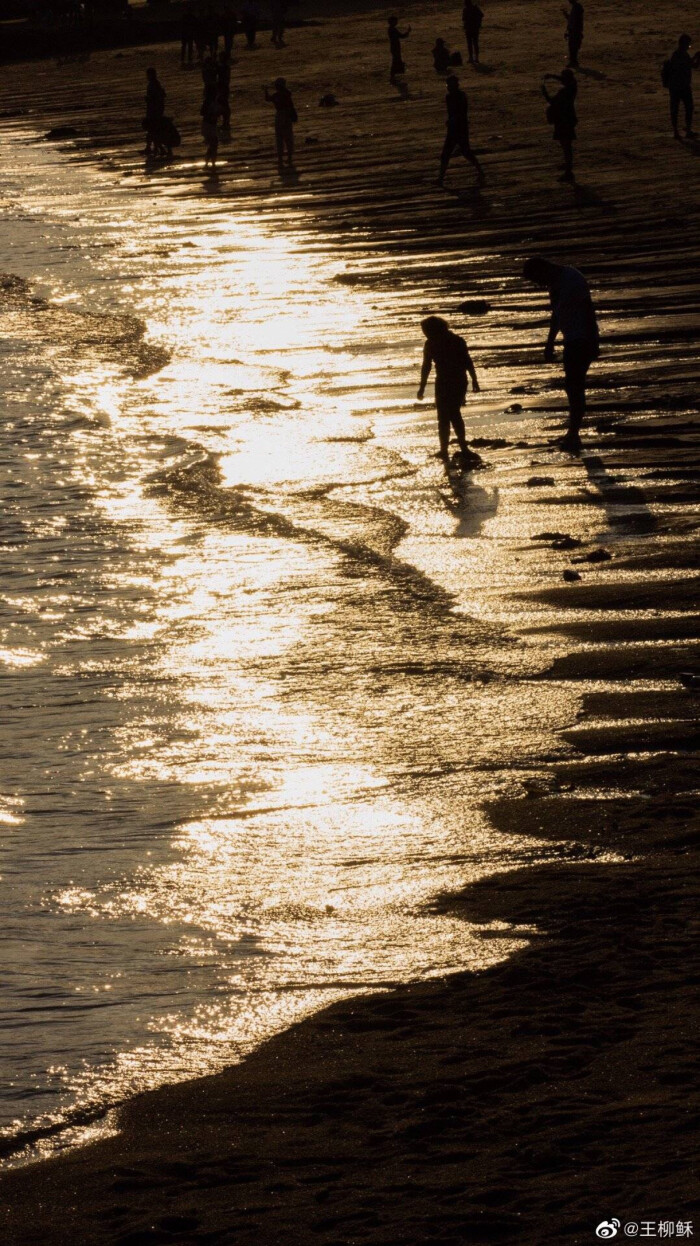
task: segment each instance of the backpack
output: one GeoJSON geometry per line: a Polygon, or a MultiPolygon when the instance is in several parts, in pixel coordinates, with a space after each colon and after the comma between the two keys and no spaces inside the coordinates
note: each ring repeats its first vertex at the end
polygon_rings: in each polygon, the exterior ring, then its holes
{"type": "Polygon", "coordinates": [[[671,62],[669,58],[663,64],[661,72],[661,80],[663,88],[667,88],[670,86],[671,72],[671,62]]]}

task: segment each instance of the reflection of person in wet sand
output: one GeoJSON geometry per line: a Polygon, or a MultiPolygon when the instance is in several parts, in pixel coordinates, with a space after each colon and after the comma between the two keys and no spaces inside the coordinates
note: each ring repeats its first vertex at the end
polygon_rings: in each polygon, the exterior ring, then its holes
{"type": "Polygon", "coordinates": [[[411,32],[410,24],[404,32],[399,29],[397,17],[391,16],[388,20],[388,36],[391,54],[390,82],[394,84],[397,77],[405,73],[405,66],[402,56],[401,42],[409,36],[411,32]]]}
{"type": "Polygon", "coordinates": [[[575,102],[578,88],[575,76],[571,69],[564,69],[560,75],[547,74],[542,83],[542,92],[548,104],[546,116],[548,121],[553,127],[553,139],[561,145],[564,158],[564,167],[563,180],[574,182],[573,165],[573,143],[576,138],[577,115],[575,109],[575,102]],[[561,83],[561,88],[554,96],[550,95],[545,85],[547,78],[561,83]]]}
{"type": "Polygon", "coordinates": [[[287,87],[285,78],[280,77],[275,80],[275,90],[271,93],[264,87],[265,100],[274,104],[275,110],[275,131],[278,166],[281,173],[284,167],[284,157],[285,151],[287,156],[287,167],[293,170],[294,144],[294,138],[293,127],[298,119],[291,94],[287,87]]]}
{"type": "Polygon", "coordinates": [[[596,315],[588,284],[582,274],[575,267],[559,265],[536,255],[527,260],[522,271],[525,279],[549,291],[551,310],[550,326],[545,351],[545,362],[552,362],[554,358],[554,346],[557,336],[561,332],[564,344],[563,358],[566,390],[569,407],[569,428],[560,445],[569,452],[578,453],[581,447],[580,430],[586,410],[586,377],[591,363],[599,357],[599,336],[596,315]]]}
{"type": "Polygon", "coordinates": [[[467,394],[469,375],[474,393],[479,393],[479,386],[474,366],[465,339],[451,331],[446,321],[440,317],[430,316],[422,321],[421,327],[426,339],[424,348],[418,399],[422,400],[432,366],[435,365],[435,392],[440,450],[438,455],[447,461],[450,435],[450,428],[454,429],[461,451],[461,463],[462,467],[479,466],[481,462],[480,456],[468,448],[461,409],[467,394]]]}
{"type": "Polygon", "coordinates": [[[446,100],[447,116],[447,132],[441,155],[440,170],[437,184],[442,187],[451,157],[455,150],[459,150],[466,160],[473,165],[477,172],[480,184],[484,181],[483,169],[471,148],[469,133],[468,104],[467,97],[464,91],[460,89],[457,77],[451,74],[446,80],[447,90],[446,100]]]}

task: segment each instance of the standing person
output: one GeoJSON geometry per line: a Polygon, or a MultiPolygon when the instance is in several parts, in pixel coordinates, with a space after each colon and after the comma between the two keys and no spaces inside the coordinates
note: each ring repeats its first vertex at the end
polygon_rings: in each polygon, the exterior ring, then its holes
{"type": "Polygon", "coordinates": [[[182,9],[181,26],[181,66],[185,67],[186,63],[190,68],[193,63],[195,35],[195,16],[194,7],[191,0],[187,0],[182,9]]]}
{"type": "Polygon", "coordinates": [[[146,114],[144,124],[146,131],[146,145],[145,154],[148,156],[152,155],[160,143],[160,134],[165,108],[165,90],[159,82],[155,67],[149,67],[146,71],[147,82],[146,97],[146,114]]]}
{"type": "Polygon", "coordinates": [[[678,124],[680,106],[683,102],[685,117],[685,131],[687,137],[693,137],[692,124],[694,105],[692,87],[692,71],[700,65],[700,53],[691,57],[690,50],[692,43],[690,35],[682,34],[679,39],[677,47],[663,68],[662,80],[669,92],[670,111],[674,137],[680,139],[678,124]]]}
{"type": "Polygon", "coordinates": [[[573,68],[579,68],[578,55],[582,44],[584,23],[584,9],[579,0],[570,0],[570,10],[563,9],[562,12],[567,20],[565,38],[568,44],[569,54],[568,67],[573,68]]]}
{"type": "Polygon", "coordinates": [[[523,278],[549,291],[551,310],[551,318],[545,350],[545,362],[554,361],[554,347],[557,336],[561,331],[564,344],[563,357],[565,384],[569,408],[569,424],[567,433],[560,443],[563,448],[577,454],[581,449],[580,430],[586,410],[586,377],[591,364],[600,354],[598,325],[589,287],[581,272],[571,266],[561,266],[537,255],[528,259],[523,268],[523,278]]]}
{"type": "Polygon", "coordinates": [[[219,57],[217,68],[217,74],[216,95],[219,113],[222,119],[223,126],[226,131],[230,131],[230,119],[231,115],[230,102],[230,89],[231,67],[229,58],[226,53],[222,52],[219,57]]]}
{"type": "Polygon", "coordinates": [[[405,31],[401,31],[398,26],[398,17],[390,16],[388,20],[388,36],[391,54],[390,84],[394,84],[397,77],[405,73],[406,67],[402,57],[401,42],[411,34],[410,24],[405,31]]]}
{"type": "Polygon", "coordinates": [[[438,420],[439,456],[447,461],[451,427],[454,430],[461,450],[461,463],[463,467],[481,465],[480,456],[468,448],[461,409],[467,394],[469,375],[475,394],[480,389],[472,360],[465,339],[450,330],[446,321],[439,316],[431,316],[421,321],[421,327],[426,339],[424,347],[419,389],[417,395],[419,400],[423,399],[431,368],[435,364],[435,398],[438,420]]]}
{"type": "Polygon", "coordinates": [[[275,47],[281,48],[286,46],[284,39],[286,14],[288,6],[286,0],[272,0],[271,9],[271,41],[275,47]]]}
{"type": "Polygon", "coordinates": [[[283,172],[285,150],[287,155],[287,167],[293,170],[294,142],[294,136],[293,127],[298,118],[291,94],[287,87],[285,79],[280,77],[275,80],[275,91],[270,93],[267,87],[263,88],[266,101],[274,103],[275,111],[275,133],[279,173],[283,172]]]}
{"type": "Polygon", "coordinates": [[[483,12],[474,0],[465,0],[462,15],[462,21],[468,48],[468,58],[470,63],[479,64],[479,41],[480,31],[483,20],[483,12]]]}
{"type": "Polygon", "coordinates": [[[577,94],[577,82],[572,70],[567,68],[562,71],[561,75],[546,75],[542,83],[542,92],[548,104],[546,115],[547,120],[553,127],[553,140],[561,145],[564,158],[564,167],[563,180],[570,182],[575,180],[573,170],[573,143],[576,138],[576,127],[578,120],[575,108],[575,102],[577,94]],[[545,85],[547,78],[561,83],[561,89],[553,96],[549,94],[545,85]]]}
{"type": "Polygon", "coordinates": [[[256,39],[259,17],[257,5],[254,0],[247,0],[241,12],[241,26],[246,39],[246,46],[248,50],[253,50],[257,47],[256,39]]]}
{"type": "Polygon", "coordinates": [[[470,144],[467,95],[460,88],[456,75],[451,75],[446,80],[447,90],[446,101],[447,117],[447,132],[441,155],[440,171],[437,183],[441,187],[452,155],[457,148],[467,161],[473,165],[477,172],[480,184],[485,181],[483,170],[470,144]]]}

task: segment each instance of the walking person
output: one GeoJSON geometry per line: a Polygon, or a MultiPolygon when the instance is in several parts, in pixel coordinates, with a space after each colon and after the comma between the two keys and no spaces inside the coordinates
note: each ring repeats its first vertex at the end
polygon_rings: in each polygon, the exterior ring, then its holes
{"type": "Polygon", "coordinates": [[[165,91],[158,79],[155,67],[149,67],[146,71],[147,82],[146,97],[146,113],[143,125],[146,131],[146,156],[150,156],[156,153],[160,148],[160,136],[165,108],[165,91]]]}
{"type": "Polygon", "coordinates": [[[410,36],[411,30],[410,24],[405,31],[401,31],[398,26],[398,17],[390,16],[388,20],[388,36],[391,54],[390,84],[394,85],[397,77],[405,73],[406,67],[402,57],[402,41],[410,36]]]}
{"type": "Polygon", "coordinates": [[[568,64],[569,68],[579,68],[578,56],[583,40],[584,18],[584,9],[579,0],[570,0],[570,10],[563,9],[562,11],[567,21],[565,37],[568,44],[569,56],[568,64]]]}
{"type": "Polygon", "coordinates": [[[571,266],[561,266],[537,255],[528,259],[523,268],[523,277],[528,281],[549,291],[551,311],[550,323],[544,357],[546,362],[553,362],[556,337],[561,333],[564,345],[563,356],[565,386],[569,409],[568,431],[560,443],[563,449],[575,454],[581,450],[580,431],[586,411],[586,377],[592,363],[600,355],[599,336],[596,314],[588,284],[580,271],[571,266]]]}
{"type": "Polygon", "coordinates": [[[479,42],[480,32],[483,20],[483,11],[474,0],[465,0],[462,12],[462,22],[467,43],[469,63],[479,64],[479,42]]]}
{"type": "Polygon", "coordinates": [[[691,57],[690,49],[692,45],[691,37],[683,33],[679,38],[677,47],[663,66],[662,80],[669,92],[670,113],[674,137],[680,139],[678,124],[681,102],[684,108],[686,137],[690,138],[694,137],[692,126],[694,107],[692,84],[693,69],[700,67],[700,52],[691,57]]]}
{"type": "Polygon", "coordinates": [[[562,180],[569,182],[575,181],[573,170],[573,143],[576,138],[576,128],[578,121],[575,107],[578,85],[572,70],[567,68],[562,71],[561,75],[545,75],[542,84],[542,92],[547,103],[546,119],[553,127],[553,140],[561,145],[564,158],[564,170],[562,180]],[[561,88],[555,95],[550,95],[545,84],[548,79],[560,82],[561,88]]]}
{"type": "Polygon", "coordinates": [[[482,167],[471,147],[469,131],[468,104],[466,93],[459,88],[459,81],[455,75],[451,75],[446,79],[447,93],[445,100],[447,112],[447,132],[441,155],[440,170],[437,185],[442,186],[452,154],[458,149],[466,160],[476,168],[480,185],[485,181],[482,167]]]}
{"type": "Polygon", "coordinates": [[[281,174],[285,170],[284,157],[286,152],[288,169],[293,169],[294,145],[294,133],[293,128],[298,119],[297,113],[291,95],[284,78],[280,77],[275,80],[273,93],[269,92],[267,87],[263,88],[266,101],[274,104],[275,110],[275,133],[278,167],[281,174]]]}
{"type": "Polygon", "coordinates": [[[462,467],[476,467],[482,464],[480,456],[470,449],[467,443],[465,427],[461,412],[461,408],[465,401],[468,388],[468,377],[471,377],[473,393],[480,391],[475,369],[465,339],[451,331],[446,321],[439,316],[431,316],[421,321],[421,328],[426,339],[424,347],[420,381],[417,397],[422,401],[432,367],[435,366],[435,399],[438,423],[439,456],[447,462],[451,428],[455,433],[460,447],[462,467]]]}

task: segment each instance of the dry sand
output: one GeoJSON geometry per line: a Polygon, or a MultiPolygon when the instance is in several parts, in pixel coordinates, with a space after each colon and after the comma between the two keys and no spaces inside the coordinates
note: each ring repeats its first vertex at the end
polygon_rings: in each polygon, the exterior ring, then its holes
{"type": "MultiPolygon", "coordinates": [[[[675,683],[680,670],[696,669],[697,558],[688,539],[697,525],[699,146],[672,142],[658,68],[695,11],[689,3],[590,2],[580,81],[577,187],[557,183],[557,158],[537,91],[540,73],[561,68],[563,44],[559,5],[510,0],[486,6],[482,73],[465,71],[472,104],[473,136],[489,182],[479,195],[468,170],[455,164],[447,194],[432,187],[442,134],[442,96],[427,55],[437,33],[461,48],[458,9],[437,20],[434,5],[402,6],[415,30],[407,47],[409,100],[389,87],[383,9],[295,31],[285,53],[237,54],[233,160],[206,189],[213,201],[260,195],[283,215],[300,207],[349,245],[360,229],[377,248],[376,282],[402,287],[400,258],[462,253],[472,262],[454,273],[454,300],[501,294],[505,311],[533,303],[516,278],[523,255],[535,248],[582,265],[600,290],[603,313],[620,318],[595,374],[586,444],[590,490],[565,460],[553,467],[552,531],[563,501],[603,507],[620,499],[639,503],[627,548],[622,530],[613,564],[585,564],[582,583],[554,582],[546,597],[572,649],[543,679],[600,678],[604,690],[583,696],[579,721],[566,736],[578,760],[541,761],[541,782],[525,797],[489,809],[494,825],[521,834],[570,840],[570,862],[491,878],[442,903],[480,921],[535,924],[542,934],[498,968],[338,1005],[282,1035],[226,1074],[141,1097],[123,1109],[120,1136],[1,1180],[3,1240],[12,1243],[256,1243],[350,1243],[593,1242],[599,1220],[691,1220],[698,1186],[697,1002],[697,697],[675,683]],[[299,105],[299,184],[280,191],[259,83],[284,71],[299,105]],[[670,682],[666,690],[627,687],[631,678],[670,682]],[[589,857],[613,850],[622,864],[591,863],[589,857]],[[316,105],[327,90],[342,102],[327,112],[316,105]]],[[[6,112],[29,108],[38,128],[67,123],[79,129],[75,155],[127,173],[134,170],[144,66],[157,63],[185,139],[179,163],[154,171],[154,184],[202,183],[198,76],[179,72],[173,46],[94,58],[81,67],[40,65],[4,69],[0,105],[6,112]]],[[[480,362],[488,369],[517,358],[533,370],[540,351],[507,344],[480,362]]],[[[541,387],[523,402],[543,420],[562,405],[559,390],[541,387]]],[[[561,567],[575,569],[590,549],[562,553],[561,567]]]]}

